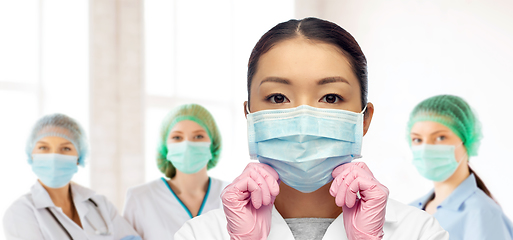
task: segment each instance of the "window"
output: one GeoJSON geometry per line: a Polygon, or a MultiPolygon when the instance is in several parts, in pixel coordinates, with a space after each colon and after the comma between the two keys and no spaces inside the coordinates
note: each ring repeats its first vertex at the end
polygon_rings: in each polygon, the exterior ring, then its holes
{"type": "Polygon", "coordinates": [[[162,176],[157,167],[155,160],[158,136],[161,122],[167,113],[176,106],[188,103],[197,103],[207,108],[213,115],[222,135],[223,145],[220,161],[217,167],[209,171],[209,175],[227,181],[236,177],[248,163],[249,157],[245,136],[246,132],[246,121],[243,114],[243,103],[246,99],[246,66],[252,49],[262,34],[276,24],[294,17],[294,1],[233,1],[225,0],[219,1],[149,0],[145,2],[145,13],[146,91],[147,95],[146,126],[146,181],[152,180],[162,176]]]}
{"type": "MultiPolygon", "coordinates": [[[[37,178],[26,161],[25,145],[30,129],[37,119],[46,114],[58,112],[66,114],[80,122],[87,132],[89,115],[88,102],[88,0],[73,1],[59,0],[49,0],[41,1],[34,0],[30,1],[0,1],[0,27],[2,34],[0,41],[0,66],[2,66],[0,73],[0,143],[3,161],[8,163],[0,169],[0,179],[2,183],[3,196],[0,200],[0,214],[2,215],[12,202],[29,191],[31,186],[37,178]]],[[[74,181],[89,187],[89,167],[79,168],[79,173],[74,177],[74,181]]],[[[0,229],[0,235],[4,235],[2,227],[0,229]]]]}

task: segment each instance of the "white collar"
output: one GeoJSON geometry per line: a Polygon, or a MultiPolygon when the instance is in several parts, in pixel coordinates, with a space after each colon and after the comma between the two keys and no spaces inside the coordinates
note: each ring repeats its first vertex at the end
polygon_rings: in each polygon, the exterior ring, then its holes
{"type": "MultiPolygon", "coordinates": [[[[294,239],[292,233],[285,220],[281,215],[276,209],[273,205],[272,216],[272,226],[271,230],[269,234],[269,239],[279,239],[283,240],[290,239],[294,239]]],[[[343,214],[340,214],[330,225],[326,231],[323,239],[337,239],[341,236],[346,236],[346,234],[343,222],[343,214]]],[[[388,204],[391,201],[388,201],[386,209],[385,218],[385,223],[392,223],[398,221],[397,216],[396,210],[393,204],[388,204]]]]}
{"type": "MultiPolygon", "coordinates": [[[[55,205],[51,199],[48,193],[38,180],[31,188],[31,192],[32,198],[34,202],[34,206],[38,209],[49,207],[55,207],[55,205]]],[[[73,182],[70,182],[71,190],[73,197],[74,202],[81,202],[86,201],[94,195],[96,195],[94,191],[85,187],[79,185],[73,182]]]]}

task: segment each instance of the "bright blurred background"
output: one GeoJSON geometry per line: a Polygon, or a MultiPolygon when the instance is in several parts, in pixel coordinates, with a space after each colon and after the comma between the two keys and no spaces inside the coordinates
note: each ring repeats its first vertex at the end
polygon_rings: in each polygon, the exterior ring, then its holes
{"type": "Polygon", "coordinates": [[[4,164],[0,169],[1,194],[0,215],[21,195],[27,193],[36,179],[26,161],[25,142],[31,127],[39,117],[49,113],[60,112],[75,118],[85,127],[91,142],[91,155],[85,168],[80,170],[73,180],[107,196],[121,210],[127,188],[162,176],[155,164],[156,145],[161,121],[170,109],[183,103],[198,103],[210,110],[218,123],[223,139],[223,151],[219,165],[208,173],[212,176],[228,181],[239,175],[249,161],[243,103],[246,99],[246,65],[252,48],[262,34],[278,23],[289,19],[313,16],[336,22],[356,38],[367,57],[369,65],[369,101],[374,103],[376,110],[370,130],[364,139],[363,161],[367,162],[376,177],[390,189],[392,198],[408,203],[432,189],[432,184],[418,175],[412,164],[405,131],[408,116],[413,107],[423,99],[439,94],[454,94],[465,98],[479,115],[483,125],[484,137],[478,157],[471,158],[471,164],[487,185],[508,216],[513,218],[512,157],[511,151],[513,131],[509,97],[513,88],[513,2],[493,0],[413,1],[393,0],[389,1],[269,0],[254,1],[218,0],[214,1],[158,0],[26,0],[20,1],[0,0],[0,151],[4,164]]]}

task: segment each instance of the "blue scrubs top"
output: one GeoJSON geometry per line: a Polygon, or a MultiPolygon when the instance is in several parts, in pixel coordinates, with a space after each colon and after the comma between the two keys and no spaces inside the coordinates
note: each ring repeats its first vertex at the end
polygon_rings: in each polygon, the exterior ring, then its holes
{"type": "MultiPolygon", "coordinates": [[[[513,224],[505,215],[499,205],[486,195],[482,190],[477,187],[475,176],[472,174],[464,181],[438,206],[434,216],[445,230],[448,231],[451,240],[509,240],[513,239],[513,224]]],[[[418,208],[424,210],[427,203],[433,195],[434,191],[419,199],[411,203],[410,205],[418,208]]]]}

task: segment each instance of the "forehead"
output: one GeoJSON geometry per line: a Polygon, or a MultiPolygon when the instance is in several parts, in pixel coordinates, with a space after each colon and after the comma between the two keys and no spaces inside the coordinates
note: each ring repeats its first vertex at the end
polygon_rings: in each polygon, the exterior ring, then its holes
{"type": "Polygon", "coordinates": [[[411,133],[422,134],[430,134],[439,131],[444,131],[450,133],[448,134],[453,134],[451,129],[444,125],[440,123],[432,121],[421,121],[416,123],[412,126],[411,133]]]}
{"type": "Polygon", "coordinates": [[[46,136],[48,137],[44,137],[39,140],[38,139],[38,143],[56,144],[60,144],[71,143],[70,141],[64,138],[56,136],[46,136]]]}
{"type": "Polygon", "coordinates": [[[352,86],[354,84],[359,85],[357,78],[354,73],[349,61],[342,51],[335,45],[323,42],[310,40],[300,37],[280,42],[274,46],[267,52],[260,57],[258,64],[257,70],[253,79],[256,85],[260,81],[269,76],[286,78],[292,81],[315,81],[327,77],[340,76],[349,81],[352,86]]]}
{"type": "Polygon", "coordinates": [[[175,124],[171,130],[171,132],[175,131],[186,132],[192,132],[200,130],[206,131],[202,126],[195,122],[190,120],[184,120],[175,124]]]}

